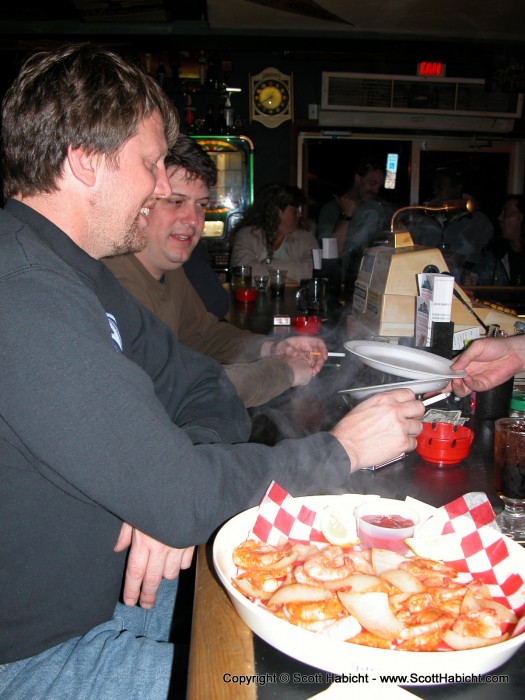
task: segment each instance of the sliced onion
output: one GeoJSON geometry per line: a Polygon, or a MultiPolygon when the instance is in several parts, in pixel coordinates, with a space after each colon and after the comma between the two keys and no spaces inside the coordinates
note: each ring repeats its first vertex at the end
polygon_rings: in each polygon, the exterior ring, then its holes
{"type": "Polygon", "coordinates": [[[355,573],[338,582],[337,588],[350,588],[354,592],[364,592],[381,584],[381,580],[376,576],[368,574],[355,573]]]}
{"type": "Polygon", "coordinates": [[[245,578],[237,578],[233,579],[233,583],[241,592],[249,597],[263,600],[268,598],[271,592],[265,591],[261,588],[257,588],[253,586],[249,580],[245,578]]]}
{"type": "Polygon", "coordinates": [[[384,639],[392,639],[399,636],[403,626],[394,615],[390,607],[387,594],[382,592],[373,592],[359,593],[340,591],[338,594],[339,598],[344,606],[358,621],[366,630],[384,639]]]}
{"type": "Polygon", "coordinates": [[[350,639],[361,632],[363,629],[355,617],[349,615],[349,616],[341,618],[332,623],[324,628],[322,632],[324,635],[332,639],[343,641],[350,639]]]}
{"type": "Polygon", "coordinates": [[[327,589],[306,584],[290,584],[282,587],[268,600],[267,607],[273,607],[294,602],[313,602],[327,600],[332,597],[332,593],[327,589]]]}
{"type": "Polygon", "coordinates": [[[481,608],[489,608],[495,610],[497,617],[500,622],[516,624],[518,620],[518,618],[514,611],[503,604],[491,599],[483,599],[481,602],[481,608]]]}
{"type": "Polygon", "coordinates": [[[374,572],[378,575],[380,575],[385,571],[392,569],[396,569],[405,558],[404,556],[396,552],[390,550],[379,548],[373,548],[371,551],[371,561],[374,572]]]}
{"type": "Polygon", "coordinates": [[[289,555],[284,557],[267,568],[272,570],[280,570],[286,568],[295,562],[299,555],[298,551],[294,551],[289,555]]]}
{"type": "Polygon", "coordinates": [[[492,599],[486,598],[479,598],[469,589],[464,596],[460,608],[461,613],[466,613],[475,610],[485,609],[489,608],[495,611],[499,622],[513,624],[517,624],[518,618],[512,609],[508,608],[507,606],[492,599]]]}
{"type": "Polygon", "coordinates": [[[403,569],[390,569],[382,573],[381,577],[398,588],[401,592],[410,593],[422,592],[426,589],[419,579],[408,571],[403,569]]]}
{"type": "Polygon", "coordinates": [[[505,641],[509,636],[507,633],[495,638],[482,638],[471,636],[462,636],[449,629],[442,633],[442,637],[443,641],[454,650],[467,650],[491,645],[505,641]]]}
{"type": "Polygon", "coordinates": [[[468,589],[463,598],[461,603],[460,610],[461,613],[466,613],[471,611],[480,609],[482,607],[481,602],[475,595],[472,590],[468,589]]]}
{"type": "Polygon", "coordinates": [[[391,605],[395,610],[399,606],[409,598],[411,594],[407,593],[400,592],[398,593],[393,593],[389,594],[389,600],[391,605]]]}

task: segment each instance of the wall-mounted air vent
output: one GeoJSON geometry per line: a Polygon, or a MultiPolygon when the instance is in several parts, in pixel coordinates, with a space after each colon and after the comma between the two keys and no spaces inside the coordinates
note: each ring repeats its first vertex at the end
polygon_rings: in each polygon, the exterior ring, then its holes
{"type": "Polygon", "coordinates": [[[420,77],[324,72],[322,76],[322,98],[319,124],[325,126],[363,126],[418,127],[432,129],[499,131],[512,131],[515,118],[520,118],[522,113],[523,93],[487,92],[484,80],[477,79],[431,78],[420,77]]]}

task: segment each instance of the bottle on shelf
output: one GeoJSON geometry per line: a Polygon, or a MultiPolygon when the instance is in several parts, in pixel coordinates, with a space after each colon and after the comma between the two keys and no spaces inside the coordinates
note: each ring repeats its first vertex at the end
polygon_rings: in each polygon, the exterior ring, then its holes
{"type": "Polygon", "coordinates": [[[234,131],[234,116],[233,109],[231,103],[231,98],[230,93],[227,93],[224,108],[225,127],[226,127],[225,133],[230,134],[234,131]]]}

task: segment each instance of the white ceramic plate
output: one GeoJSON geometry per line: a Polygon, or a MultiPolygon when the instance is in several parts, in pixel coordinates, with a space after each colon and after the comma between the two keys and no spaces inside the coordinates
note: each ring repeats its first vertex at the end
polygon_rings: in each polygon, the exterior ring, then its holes
{"type": "Polygon", "coordinates": [[[342,390],[337,392],[346,396],[354,398],[358,400],[365,399],[377,393],[390,391],[401,388],[408,388],[414,391],[415,394],[423,394],[444,389],[450,380],[447,378],[440,378],[436,379],[426,379],[412,380],[404,382],[399,382],[342,390]]]}
{"type": "Polygon", "coordinates": [[[423,350],[386,342],[357,340],[344,343],[345,349],[358,357],[366,365],[392,375],[413,379],[461,378],[467,374],[464,370],[454,372],[450,370],[451,361],[445,358],[423,350]]]}
{"type": "MultiPolygon", "coordinates": [[[[251,602],[233,587],[231,580],[238,572],[232,560],[232,550],[247,537],[255,521],[258,508],[253,508],[239,514],[227,522],[219,531],[214,542],[213,555],[214,565],[220,580],[239,615],[252,631],[273,647],[302,662],[325,671],[339,675],[351,673],[369,673],[373,678],[381,674],[410,674],[416,672],[420,677],[435,674],[484,674],[496,669],[508,660],[525,641],[525,633],[492,646],[464,651],[436,652],[414,652],[379,649],[337,641],[320,634],[303,629],[276,617],[269,611],[251,602]]],[[[506,538],[509,550],[515,562],[515,570],[525,577],[525,550],[516,543],[506,538]]],[[[296,499],[313,509],[320,510],[326,505],[335,505],[340,496],[315,496],[296,499]]],[[[352,494],[355,505],[372,497],[352,494]]],[[[428,505],[424,514],[428,516],[428,505]]]]}

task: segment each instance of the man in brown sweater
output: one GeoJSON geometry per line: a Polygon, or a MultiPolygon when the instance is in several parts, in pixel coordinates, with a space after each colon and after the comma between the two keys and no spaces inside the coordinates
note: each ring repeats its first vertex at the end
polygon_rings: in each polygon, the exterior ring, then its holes
{"type": "Polygon", "coordinates": [[[313,376],[319,372],[326,358],[327,349],[322,339],[307,337],[292,337],[277,341],[258,334],[239,329],[207,312],[202,301],[186,276],[183,267],[202,235],[210,188],[215,183],[216,169],[211,159],[196,142],[184,135],[179,135],[176,145],[169,153],[165,161],[172,192],[169,198],[159,200],[155,208],[149,211],[148,244],[142,252],[103,259],[126,289],[167,324],[184,344],[219,361],[247,407],[261,405],[291,387],[307,384],[313,376]],[[321,354],[311,356],[311,351],[321,354]]]}

